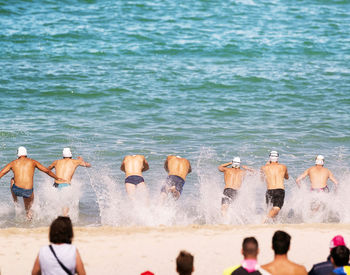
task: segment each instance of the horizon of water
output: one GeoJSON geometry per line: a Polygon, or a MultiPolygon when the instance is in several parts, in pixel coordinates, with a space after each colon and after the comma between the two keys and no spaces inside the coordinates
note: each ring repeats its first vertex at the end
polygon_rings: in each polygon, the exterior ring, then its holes
{"type": "MultiPolygon", "coordinates": [[[[17,146],[26,146],[30,157],[47,166],[61,156],[63,147],[71,147],[74,157],[81,156],[92,164],[92,168],[78,168],[73,179],[73,198],[71,216],[75,224],[85,226],[102,225],[125,226],[143,225],[234,224],[259,224],[266,214],[265,195],[266,186],[257,174],[247,174],[240,195],[231,208],[227,219],[222,219],[220,212],[221,197],[224,186],[223,176],[217,169],[218,165],[240,155],[243,163],[257,170],[266,162],[270,149],[279,150],[281,162],[287,165],[291,178],[286,181],[286,200],[276,223],[349,222],[350,209],[347,196],[350,192],[349,181],[350,79],[350,4],[346,1],[285,1],[243,0],[218,1],[191,0],[184,2],[160,1],[93,1],[0,1],[0,67],[0,167],[15,159],[17,146]],[[325,208],[316,213],[309,211],[314,196],[309,192],[309,182],[305,180],[301,189],[296,188],[295,178],[312,165],[317,154],[326,156],[326,167],[330,168],[340,183],[337,193],[319,197],[325,208]],[[124,175],[120,170],[121,160],[127,154],[144,154],[151,168],[143,174],[150,191],[150,204],[130,204],[124,191],[124,175]],[[170,153],[190,159],[193,171],[187,178],[183,193],[179,201],[158,207],[159,190],[167,175],[162,165],[170,153]]],[[[34,221],[26,223],[22,207],[14,208],[9,188],[11,172],[0,180],[0,227],[47,225],[60,211],[60,196],[52,186],[52,179],[38,171],[35,176],[34,221]]]]}

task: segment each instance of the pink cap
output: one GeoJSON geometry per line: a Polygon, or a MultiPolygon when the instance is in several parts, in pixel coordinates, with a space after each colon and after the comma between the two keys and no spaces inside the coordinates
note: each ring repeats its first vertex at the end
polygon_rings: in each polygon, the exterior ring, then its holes
{"type": "Polygon", "coordinates": [[[140,274],[141,275],[153,275],[155,274],[149,271],[146,271],[140,274]]]}
{"type": "Polygon", "coordinates": [[[338,246],[346,246],[344,239],[341,235],[338,235],[334,237],[333,238],[330,243],[330,249],[331,249],[338,246]]]}

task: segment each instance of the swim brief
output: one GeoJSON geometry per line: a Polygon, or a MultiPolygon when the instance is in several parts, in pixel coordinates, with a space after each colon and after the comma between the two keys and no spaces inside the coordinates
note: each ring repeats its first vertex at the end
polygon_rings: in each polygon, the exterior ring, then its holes
{"type": "Polygon", "coordinates": [[[322,192],[329,193],[329,189],[328,186],[326,186],[322,188],[311,188],[311,191],[318,192],[322,192]]]}
{"type": "Polygon", "coordinates": [[[56,188],[61,189],[62,188],[72,186],[68,183],[55,183],[52,185],[56,188]]]}
{"type": "Polygon", "coordinates": [[[162,186],[161,191],[166,193],[168,192],[167,190],[173,186],[175,186],[176,190],[181,194],[183,189],[183,186],[185,183],[184,179],[178,176],[174,175],[169,175],[166,180],[166,184],[162,186]]]}
{"type": "Polygon", "coordinates": [[[223,192],[223,195],[221,204],[231,204],[236,197],[237,195],[238,190],[237,190],[230,188],[225,188],[223,192]]]}
{"type": "Polygon", "coordinates": [[[21,188],[19,187],[14,184],[13,184],[11,188],[12,192],[17,196],[25,198],[30,198],[33,192],[33,189],[27,189],[21,188]]]}
{"type": "Polygon", "coordinates": [[[272,203],[273,205],[273,207],[277,207],[281,209],[284,203],[285,191],[284,189],[268,189],[266,193],[266,202],[267,204],[272,203]]]}
{"type": "Polygon", "coordinates": [[[144,178],[140,176],[136,175],[130,175],[132,176],[128,176],[125,180],[125,183],[128,183],[136,185],[140,183],[144,182],[144,178]]]}

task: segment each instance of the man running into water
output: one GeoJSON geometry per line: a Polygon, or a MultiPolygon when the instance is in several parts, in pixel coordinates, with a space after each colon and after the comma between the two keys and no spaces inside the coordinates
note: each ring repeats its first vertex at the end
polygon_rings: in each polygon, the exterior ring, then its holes
{"type": "Polygon", "coordinates": [[[338,183],[337,181],[330,170],[324,167],[324,156],[322,155],[318,155],[315,160],[315,166],[313,166],[304,171],[296,180],[296,182],[300,188],[300,184],[301,180],[309,176],[309,177],[311,184],[311,189],[312,191],[325,192],[329,192],[327,182],[329,178],[337,187],[338,183]]]}
{"type": "Polygon", "coordinates": [[[182,158],[178,156],[169,155],[166,160],[164,164],[164,169],[168,172],[168,176],[166,180],[166,183],[162,186],[161,191],[161,199],[163,203],[170,191],[175,201],[179,198],[182,192],[186,177],[192,171],[190,163],[186,158],[182,158]]]}
{"type": "Polygon", "coordinates": [[[149,170],[149,165],[147,161],[143,155],[129,155],[124,157],[122,164],[120,169],[125,173],[125,185],[127,193],[130,199],[134,200],[136,189],[140,191],[145,195],[147,194],[147,190],[142,173],[143,172],[149,170]]]}
{"type": "Polygon", "coordinates": [[[18,201],[17,197],[23,197],[23,199],[27,217],[29,220],[32,218],[32,214],[31,207],[34,200],[33,183],[35,168],[39,169],[40,171],[44,172],[56,180],[62,180],[52,172],[37,161],[29,158],[27,158],[27,152],[26,147],[20,146],[17,151],[18,159],[14,160],[5,166],[0,172],[0,178],[12,170],[14,176],[11,180],[11,192],[15,203],[19,202],[18,201]]]}
{"type": "MultiPolygon", "coordinates": [[[[54,187],[58,188],[59,190],[66,187],[70,187],[71,185],[71,181],[77,167],[80,166],[87,167],[91,167],[90,163],[84,161],[82,157],[77,157],[77,159],[72,159],[72,154],[70,148],[64,148],[62,153],[63,157],[62,159],[56,160],[47,168],[50,170],[55,169],[56,174],[62,179],[65,179],[63,180],[58,180],[56,179],[54,183],[54,187]]],[[[63,211],[63,215],[66,216],[68,215],[69,208],[64,206],[63,211]]]]}
{"type": "Polygon", "coordinates": [[[225,163],[218,166],[219,171],[224,172],[225,187],[223,192],[222,205],[221,209],[223,216],[225,216],[228,208],[231,203],[236,199],[237,193],[241,186],[244,177],[246,172],[244,169],[251,171],[254,171],[248,167],[243,165],[241,170],[241,161],[239,157],[235,157],[232,162],[225,163]],[[232,168],[228,168],[229,165],[232,165],[232,168]]]}
{"type": "Polygon", "coordinates": [[[287,168],[285,165],[278,163],[279,155],[277,151],[271,151],[269,157],[269,161],[265,165],[261,167],[262,174],[264,177],[267,184],[266,201],[267,205],[268,204],[272,203],[273,207],[269,212],[267,218],[273,218],[278,214],[284,203],[285,192],[284,187],[284,179],[289,179],[287,168]]]}

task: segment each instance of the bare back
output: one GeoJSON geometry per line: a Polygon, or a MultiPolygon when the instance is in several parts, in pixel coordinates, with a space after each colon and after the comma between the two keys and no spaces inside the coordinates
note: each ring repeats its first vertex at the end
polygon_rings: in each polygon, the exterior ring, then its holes
{"type": "MultiPolygon", "coordinates": [[[[65,158],[63,159],[62,159],[55,161],[55,166],[54,164],[56,175],[60,178],[65,179],[65,183],[70,183],[73,176],[77,167],[80,165],[80,160],[77,159],[65,158]]],[[[59,183],[64,183],[57,180],[54,182],[59,183]]]]}
{"type": "Polygon", "coordinates": [[[225,168],[223,172],[224,172],[225,186],[225,188],[231,188],[236,190],[240,189],[245,173],[245,171],[239,168],[225,168]]]}
{"type": "Polygon", "coordinates": [[[262,268],[266,270],[273,275],[304,275],[308,274],[304,266],[294,263],[287,259],[285,260],[275,260],[272,262],[262,266],[262,268]]]}
{"type": "Polygon", "coordinates": [[[130,156],[125,156],[121,166],[121,170],[125,172],[125,176],[128,177],[132,175],[135,175],[142,176],[142,172],[148,170],[149,167],[147,162],[144,156],[142,155],[128,155],[130,156]]]}
{"type": "Polygon", "coordinates": [[[34,174],[36,166],[36,161],[33,160],[29,158],[23,157],[12,161],[11,166],[11,168],[14,174],[14,179],[15,185],[21,188],[28,189],[32,189],[33,187],[33,182],[34,174]]]}
{"type": "Polygon", "coordinates": [[[311,187],[316,189],[319,188],[323,188],[327,186],[327,182],[330,176],[330,170],[322,166],[318,165],[317,165],[308,169],[308,174],[310,179],[311,185],[311,187]]]}
{"type": "Polygon", "coordinates": [[[187,175],[191,172],[191,167],[190,163],[187,159],[174,156],[168,156],[166,161],[165,164],[165,168],[168,173],[168,175],[175,175],[180,177],[185,180],[187,175]]]}
{"type": "Polygon", "coordinates": [[[262,167],[261,170],[263,171],[267,185],[267,189],[280,189],[278,188],[284,189],[284,179],[288,179],[289,178],[287,168],[286,166],[277,162],[271,162],[262,167]]]}

